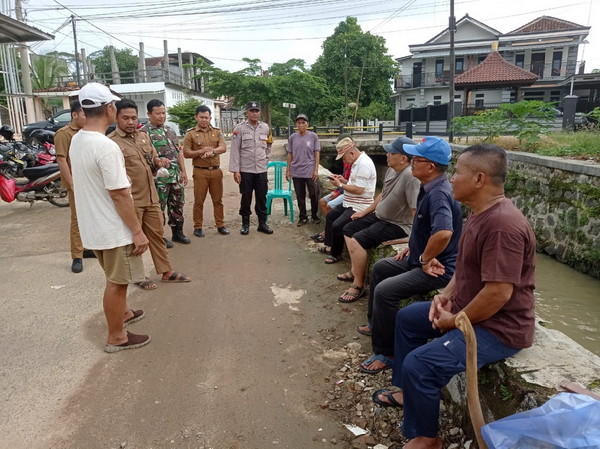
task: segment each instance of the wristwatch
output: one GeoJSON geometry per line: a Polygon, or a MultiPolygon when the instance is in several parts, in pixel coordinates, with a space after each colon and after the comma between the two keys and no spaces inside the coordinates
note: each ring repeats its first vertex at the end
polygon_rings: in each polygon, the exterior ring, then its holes
{"type": "Polygon", "coordinates": [[[420,255],[418,260],[421,265],[426,265],[431,261],[426,262],[425,263],[422,259],[422,254],[420,255]]]}

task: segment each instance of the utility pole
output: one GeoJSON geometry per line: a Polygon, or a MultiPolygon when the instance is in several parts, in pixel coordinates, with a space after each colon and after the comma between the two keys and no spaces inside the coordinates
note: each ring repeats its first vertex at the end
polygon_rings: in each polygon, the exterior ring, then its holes
{"type": "MultiPolygon", "coordinates": [[[[36,120],[35,108],[33,98],[30,66],[29,63],[29,55],[27,47],[25,43],[22,43],[18,45],[19,51],[23,87],[23,91],[25,95],[26,123],[36,120]]],[[[22,4],[22,0],[15,0],[15,8],[16,16],[19,21],[23,22],[24,18],[22,4]]]]}
{"type": "Polygon", "coordinates": [[[454,82],[455,74],[455,52],[454,43],[456,28],[456,22],[454,14],[454,0],[450,0],[450,13],[449,22],[450,44],[450,70],[449,91],[448,114],[448,120],[449,132],[448,137],[449,143],[453,143],[453,135],[452,124],[454,116],[454,104],[455,86],[454,82]]]}
{"type": "Polygon", "coordinates": [[[71,19],[73,31],[74,47],[75,63],[76,69],[76,78],[78,86],[81,86],[81,82],[79,62],[79,56],[77,40],[76,29],[76,23],[74,15],[69,16],[71,19]]]}

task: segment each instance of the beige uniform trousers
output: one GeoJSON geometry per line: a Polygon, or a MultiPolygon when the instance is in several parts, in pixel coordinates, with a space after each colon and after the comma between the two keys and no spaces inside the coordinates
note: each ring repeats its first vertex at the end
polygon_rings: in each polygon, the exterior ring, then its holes
{"type": "Polygon", "coordinates": [[[193,213],[194,229],[201,229],[203,226],[203,208],[207,193],[210,193],[213,205],[214,216],[215,224],[217,228],[224,226],[224,208],[222,200],[223,194],[223,173],[220,168],[211,170],[195,167],[193,172],[194,188],[194,202],[193,213]]]}
{"type": "Polygon", "coordinates": [[[68,196],[69,200],[71,217],[70,224],[70,244],[71,258],[74,259],[78,258],[82,258],[84,248],[82,242],[78,227],[74,194],[72,190],[68,188],[68,196]]]}
{"type": "Polygon", "coordinates": [[[172,271],[165,243],[163,239],[163,220],[160,206],[158,204],[144,207],[136,207],[136,214],[142,226],[142,230],[146,236],[149,242],[149,248],[151,255],[157,274],[160,274],[172,271]]]}

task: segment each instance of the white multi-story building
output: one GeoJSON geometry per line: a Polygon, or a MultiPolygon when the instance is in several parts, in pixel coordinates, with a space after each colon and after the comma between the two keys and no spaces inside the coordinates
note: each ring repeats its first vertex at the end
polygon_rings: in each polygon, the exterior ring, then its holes
{"type": "MultiPolygon", "coordinates": [[[[540,100],[548,102],[559,102],[569,91],[569,84],[564,82],[580,69],[577,58],[579,45],[584,44],[590,28],[549,16],[540,17],[510,32],[505,34],[465,14],[457,23],[455,37],[455,74],[459,75],[482,62],[495,46],[505,60],[539,76],[538,80],[531,86],[523,88],[523,98],[540,100]]],[[[447,29],[426,42],[409,46],[411,55],[399,58],[402,75],[397,78],[395,84],[396,111],[409,108],[449,103],[450,57],[450,35],[447,29]]],[[[474,106],[495,104],[514,101],[514,91],[510,89],[491,89],[479,90],[472,100],[474,106]]],[[[463,92],[456,91],[455,98],[467,102],[463,92]]]]}

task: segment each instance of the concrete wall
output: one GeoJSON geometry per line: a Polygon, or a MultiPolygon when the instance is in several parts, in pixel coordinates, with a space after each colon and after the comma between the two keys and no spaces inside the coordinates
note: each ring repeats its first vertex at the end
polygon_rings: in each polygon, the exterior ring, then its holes
{"type": "MultiPolygon", "coordinates": [[[[600,164],[588,161],[571,160],[512,151],[508,153],[509,169],[505,186],[506,196],[510,198],[529,220],[536,235],[539,251],[549,255],[581,272],[600,279],[600,164]]],[[[455,152],[459,153],[466,146],[452,145],[455,152]]]]}

